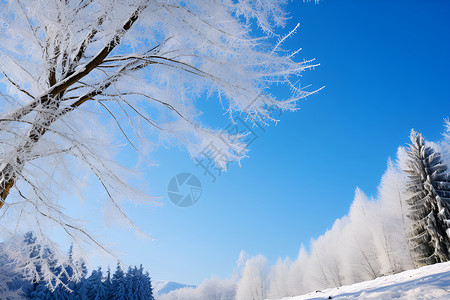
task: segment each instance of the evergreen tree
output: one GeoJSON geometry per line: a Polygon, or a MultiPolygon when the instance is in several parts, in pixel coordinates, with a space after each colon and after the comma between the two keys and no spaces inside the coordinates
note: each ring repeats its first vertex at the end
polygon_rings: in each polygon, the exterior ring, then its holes
{"type": "Polygon", "coordinates": [[[72,292],[67,289],[66,287],[60,285],[59,284],[51,294],[52,295],[51,299],[60,300],[70,300],[70,299],[72,292]]]}
{"type": "Polygon", "coordinates": [[[106,277],[103,283],[105,287],[105,289],[107,293],[107,299],[110,299],[111,297],[112,290],[111,273],[111,271],[109,265],[108,268],[107,272],[106,277]]]}
{"type": "Polygon", "coordinates": [[[137,275],[137,269],[136,267],[132,268],[129,266],[125,279],[126,287],[126,291],[127,299],[136,299],[136,294],[139,283],[139,279],[137,275]]]}
{"type": "Polygon", "coordinates": [[[117,265],[116,270],[113,276],[111,282],[111,289],[109,295],[109,299],[114,300],[128,300],[127,298],[126,291],[126,280],[125,275],[118,262],[117,265]]]}
{"type": "Polygon", "coordinates": [[[447,167],[443,164],[441,154],[425,144],[423,137],[418,133],[412,131],[410,136],[411,142],[408,153],[407,168],[405,171],[408,175],[407,189],[409,196],[406,202],[410,209],[409,218],[413,220],[412,229],[410,233],[410,242],[412,250],[415,254],[415,262],[417,266],[430,264],[448,261],[450,258],[449,254],[450,244],[450,174],[446,173],[447,167]]]}
{"type": "Polygon", "coordinates": [[[70,300],[88,300],[87,295],[88,285],[88,281],[86,278],[88,271],[85,263],[84,260],[81,260],[81,272],[82,272],[80,281],[75,283],[72,280],[69,286],[73,289],[73,294],[72,292],[70,300]]]}
{"type": "Polygon", "coordinates": [[[145,300],[143,299],[150,300],[154,300],[153,293],[152,285],[151,283],[151,279],[148,272],[144,272],[142,265],[140,265],[138,272],[140,280],[138,281],[139,285],[136,293],[137,297],[136,299],[141,300],[145,300]]]}
{"type": "Polygon", "coordinates": [[[88,290],[89,286],[88,281],[86,278],[82,278],[75,286],[75,288],[72,297],[73,300],[89,300],[88,295],[88,290]]]}
{"type": "Polygon", "coordinates": [[[69,249],[68,255],[69,257],[69,263],[66,267],[66,271],[69,278],[73,277],[74,271],[72,267],[73,263],[73,245],[71,245],[69,249]]]}
{"type": "Polygon", "coordinates": [[[36,300],[48,300],[52,299],[52,294],[51,292],[44,281],[42,281],[38,283],[35,285],[34,291],[33,289],[28,296],[29,299],[36,300]]]}
{"type": "Polygon", "coordinates": [[[88,279],[87,297],[88,299],[97,300],[107,299],[108,295],[102,280],[102,272],[100,267],[98,270],[93,270],[91,275],[88,279]]]}

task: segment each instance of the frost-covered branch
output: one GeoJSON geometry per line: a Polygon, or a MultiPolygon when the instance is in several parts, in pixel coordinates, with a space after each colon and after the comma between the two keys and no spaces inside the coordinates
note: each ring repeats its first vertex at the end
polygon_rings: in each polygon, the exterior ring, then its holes
{"type": "Polygon", "coordinates": [[[274,120],[270,112],[275,109],[296,111],[299,101],[310,94],[301,87],[298,81],[303,71],[314,66],[312,60],[294,61],[297,50],[290,53],[281,49],[281,43],[293,33],[277,34],[277,28],[284,25],[287,16],[283,9],[285,1],[260,0],[256,1],[180,0],[95,0],[91,1],[17,0],[3,3],[0,18],[0,205],[2,211],[0,222],[6,236],[18,231],[21,226],[16,220],[25,220],[45,235],[45,222],[61,227],[74,239],[90,243],[96,240],[58,205],[59,197],[76,193],[88,181],[96,182],[104,190],[104,204],[130,228],[138,228],[126,215],[120,203],[124,198],[145,204],[152,203],[146,183],[132,178],[139,178],[138,173],[116,164],[114,139],[134,147],[140,159],[146,159],[152,144],[182,145],[193,159],[201,157],[205,148],[212,143],[224,156],[214,158],[219,167],[226,168],[228,162],[239,161],[246,156],[245,134],[232,135],[223,132],[219,123],[203,124],[196,104],[207,99],[220,102],[232,122],[237,112],[251,122],[267,125],[274,120]],[[286,99],[279,99],[269,93],[272,85],[283,86],[291,92],[286,99]]]}

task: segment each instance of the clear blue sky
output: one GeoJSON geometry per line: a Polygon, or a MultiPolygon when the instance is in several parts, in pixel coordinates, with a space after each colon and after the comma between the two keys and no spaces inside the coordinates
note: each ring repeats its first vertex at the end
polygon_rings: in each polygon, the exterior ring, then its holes
{"type": "MultiPolygon", "coordinates": [[[[292,17],[286,29],[292,29],[298,21],[302,27],[284,46],[289,49],[303,48],[299,57],[307,59],[314,58],[321,65],[303,76],[303,85],[311,84],[313,89],[325,86],[322,91],[300,104],[301,111],[283,114],[279,124],[263,131],[254,129],[260,136],[251,146],[250,157],[242,162],[242,168],[234,166],[214,183],[190,160],[188,154],[178,149],[160,149],[153,157],[161,166],[149,168],[147,173],[154,196],[162,196],[166,205],[149,209],[129,208],[129,214],[146,231],[155,237],[156,241],[140,241],[128,233],[117,231],[105,233],[119,244],[121,250],[128,253],[122,257],[125,264],[144,264],[153,278],[196,284],[214,274],[220,277],[230,276],[241,249],[252,255],[261,253],[274,262],[279,256],[295,258],[301,243],[308,244],[310,239],[318,236],[331,227],[335,219],[347,214],[357,185],[368,194],[376,195],[376,188],[386,167],[387,158],[395,156],[397,146],[407,143],[410,129],[414,128],[431,140],[439,139],[443,128],[443,119],[450,115],[450,2],[445,0],[425,1],[390,1],[386,0],[362,1],[335,1],[323,0],[318,4],[293,1],[288,8],[292,17]],[[194,173],[203,183],[203,195],[197,204],[189,208],[178,208],[168,201],[166,191],[169,180],[175,175],[182,172],[194,173]]],[[[228,121],[217,117],[214,122],[216,127],[225,127],[228,121]]]]}

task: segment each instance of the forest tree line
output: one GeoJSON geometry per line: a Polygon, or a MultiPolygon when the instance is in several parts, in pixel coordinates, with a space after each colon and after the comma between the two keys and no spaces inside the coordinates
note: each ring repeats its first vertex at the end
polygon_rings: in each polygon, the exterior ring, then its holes
{"type": "Polygon", "coordinates": [[[58,264],[61,260],[51,249],[40,244],[31,231],[23,237],[23,248],[31,247],[32,251],[25,253],[31,253],[30,263],[37,264],[33,267],[39,271],[34,280],[27,280],[20,271],[26,266],[17,267],[12,259],[5,255],[5,251],[0,251],[0,299],[14,300],[19,299],[50,300],[154,300],[151,279],[148,272],[145,272],[143,266],[137,267],[131,267],[125,272],[118,262],[114,274],[108,268],[105,273],[101,267],[93,270],[90,275],[85,264],[82,260],[80,266],[73,266],[77,263],[72,258],[72,246],[66,256],[66,263],[58,264]],[[46,275],[50,272],[61,280],[57,282],[49,280],[46,275]],[[78,269],[82,270],[78,280],[74,273],[78,269]]]}

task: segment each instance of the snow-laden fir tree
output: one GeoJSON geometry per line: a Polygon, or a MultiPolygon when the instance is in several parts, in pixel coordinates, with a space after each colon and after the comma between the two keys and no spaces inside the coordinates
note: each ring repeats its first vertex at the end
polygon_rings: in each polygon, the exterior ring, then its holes
{"type": "Polygon", "coordinates": [[[34,300],[47,300],[51,299],[52,295],[51,289],[50,291],[48,288],[46,282],[42,281],[36,285],[34,290],[28,295],[28,298],[34,300]]]}
{"type": "Polygon", "coordinates": [[[126,285],[126,292],[127,298],[135,298],[137,289],[139,284],[138,279],[136,275],[137,268],[135,266],[134,270],[131,266],[129,266],[126,275],[125,279],[126,285]]]}
{"type": "Polygon", "coordinates": [[[114,300],[126,300],[127,298],[127,279],[125,276],[125,274],[120,266],[118,262],[116,269],[116,270],[112,277],[111,284],[111,288],[109,292],[109,299],[114,300]]]}
{"type": "Polygon", "coordinates": [[[409,206],[409,217],[413,222],[409,241],[411,245],[411,249],[415,255],[414,259],[417,266],[443,262],[450,260],[449,250],[450,248],[450,173],[447,172],[447,167],[443,164],[441,154],[425,142],[421,134],[411,130],[410,138],[411,142],[409,148],[405,171],[408,175],[407,191],[409,196],[406,201],[409,206]]]}
{"type": "Polygon", "coordinates": [[[106,272],[106,277],[104,282],[105,286],[105,288],[108,292],[109,294],[109,292],[112,288],[111,271],[110,266],[108,266],[108,268],[106,272]]]}
{"type": "Polygon", "coordinates": [[[91,275],[88,279],[88,288],[87,295],[88,299],[97,300],[107,299],[108,297],[108,291],[106,290],[106,286],[104,282],[103,283],[103,278],[101,268],[97,269],[99,270],[93,270],[91,275]]]}
{"type": "Polygon", "coordinates": [[[88,280],[85,278],[83,278],[75,285],[74,292],[75,295],[73,296],[74,300],[89,300],[88,295],[87,297],[88,289],[88,280]]]}
{"type": "Polygon", "coordinates": [[[141,264],[139,268],[135,266],[133,269],[130,265],[125,278],[127,299],[137,299],[135,300],[141,299],[154,300],[153,295],[151,281],[148,272],[144,272],[143,266],[141,264]]]}

